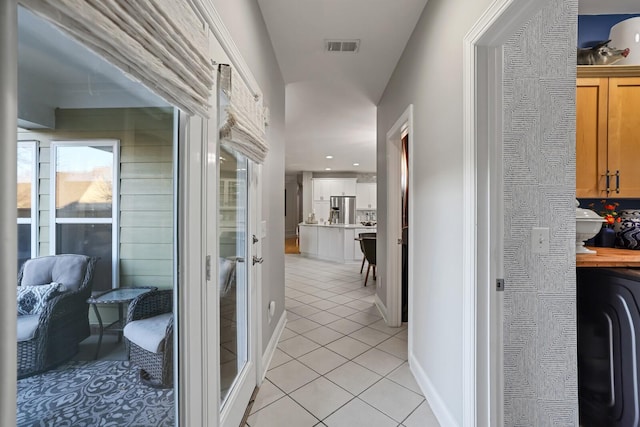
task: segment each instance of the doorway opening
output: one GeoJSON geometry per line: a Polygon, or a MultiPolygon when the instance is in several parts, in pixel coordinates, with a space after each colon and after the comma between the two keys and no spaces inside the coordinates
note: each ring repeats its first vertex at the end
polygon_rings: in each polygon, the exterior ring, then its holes
{"type": "Polygon", "coordinates": [[[401,217],[402,221],[401,228],[402,264],[401,269],[401,284],[402,288],[401,303],[401,314],[402,322],[408,322],[408,250],[409,228],[409,188],[408,184],[409,174],[409,141],[408,132],[402,136],[401,143],[401,206],[402,212],[401,217]]]}
{"type": "MultiPolygon", "coordinates": [[[[409,225],[412,220],[412,215],[409,202],[413,189],[411,174],[408,172],[412,169],[410,153],[413,142],[413,105],[409,105],[387,134],[388,153],[387,158],[387,206],[396,207],[387,211],[386,251],[381,253],[386,253],[386,272],[385,276],[386,292],[386,305],[379,302],[378,305],[386,320],[388,325],[392,327],[400,327],[403,321],[409,321],[409,315],[411,311],[411,285],[412,281],[411,242],[408,237],[409,225]]],[[[409,336],[411,336],[411,327],[409,323],[409,336]]],[[[411,339],[409,339],[409,348],[411,348],[411,339]]]]}

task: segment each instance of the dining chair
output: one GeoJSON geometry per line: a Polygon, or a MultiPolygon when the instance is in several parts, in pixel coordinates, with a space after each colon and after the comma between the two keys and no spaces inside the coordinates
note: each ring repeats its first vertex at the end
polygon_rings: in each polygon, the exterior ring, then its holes
{"type": "Polygon", "coordinates": [[[364,237],[361,239],[362,245],[363,243],[364,254],[368,264],[367,272],[365,276],[364,286],[366,286],[369,274],[369,272],[373,267],[373,279],[376,280],[376,237],[364,237]]]}
{"type": "Polygon", "coordinates": [[[370,237],[376,238],[376,233],[374,232],[363,232],[365,233],[360,233],[358,234],[359,238],[358,239],[360,244],[360,248],[363,254],[363,258],[361,266],[360,274],[362,274],[364,265],[366,260],[366,258],[364,255],[364,249],[362,239],[366,237],[367,238],[372,238],[370,237]]]}

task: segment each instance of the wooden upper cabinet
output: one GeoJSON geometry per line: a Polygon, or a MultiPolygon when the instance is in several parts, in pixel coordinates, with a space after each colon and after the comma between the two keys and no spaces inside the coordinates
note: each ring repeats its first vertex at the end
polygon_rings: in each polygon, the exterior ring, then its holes
{"type": "Polygon", "coordinates": [[[606,196],[607,153],[608,91],[608,78],[577,78],[576,105],[576,197],[581,198],[597,198],[606,196]]]}
{"type": "Polygon", "coordinates": [[[586,76],[577,78],[576,105],[576,197],[581,198],[640,198],[640,170],[637,159],[640,152],[640,77],[628,77],[632,73],[640,74],[637,67],[613,67],[593,69],[579,67],[577,75],[586,76]],[[599,77],[598,73],[606,74],[599,77]]]}
{"type": "Polygon", "coordinates": [[[618,189],[619,193],[615,191],[609,194],[613,197],[632,198],[640,197],[640,168],[639,164],[640,152],[640,77],[628,77],[624,78],[609,78],[608,135],[608,153],[610,172],[616,176],[612,180],[612,189],[618,189]]]}

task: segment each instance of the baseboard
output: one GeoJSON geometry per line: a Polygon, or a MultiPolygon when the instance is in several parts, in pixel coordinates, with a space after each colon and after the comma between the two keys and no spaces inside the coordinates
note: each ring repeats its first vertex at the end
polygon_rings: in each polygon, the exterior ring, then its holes
{"type": "Polygon", "coordinates": [[[280,338],[284,330],[287,320],[287,312],[288,311],[284,310],[273,333],[268,345],[263,353],[262,358],[261,368],[263,372],[260,373],[260,382],[264,381],[267,371],[276,349],[280,338]]]}
{"type": "Polygon", "coordinates": [[[376,293],[374,297],[374,302],[385,322],[385,323],[389,324],[388,323],[387,309],[383,302],[381,301],[377,293],[376,293]]]}
{"type": "Polygon", "coordinates": [[[409,354],[409,366],[432,411],[436,417],[441,426],[448,426],[455,427],[459,425],[453,416],[435,388],[424,370],[413,354],[409,354]]]}

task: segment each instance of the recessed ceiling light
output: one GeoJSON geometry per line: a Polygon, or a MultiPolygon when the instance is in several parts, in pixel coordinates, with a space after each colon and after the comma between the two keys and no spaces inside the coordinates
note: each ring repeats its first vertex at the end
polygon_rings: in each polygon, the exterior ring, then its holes
{"type": "Polygon", "coordinates": [[[328,167],[324,169],[327,171],[330,171],[332,169],[328,167]]]}
{"type": "Polygon", "coordinates": [[[359,163],[353,163],[353,166],[359,166],[359,163]]]}
{"type": "Polygon", "coordinates": [[[327,154],[326,159],[333,159],[333,156],[332,155],[328,155],[327,154]]]}

